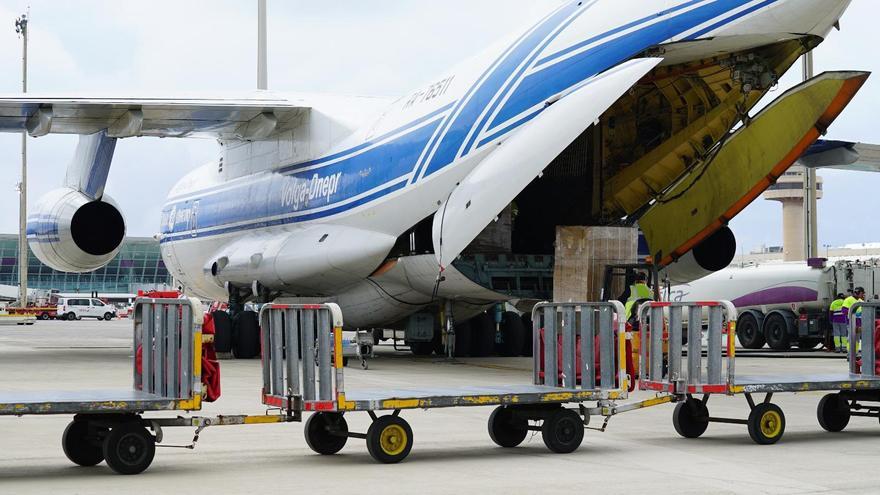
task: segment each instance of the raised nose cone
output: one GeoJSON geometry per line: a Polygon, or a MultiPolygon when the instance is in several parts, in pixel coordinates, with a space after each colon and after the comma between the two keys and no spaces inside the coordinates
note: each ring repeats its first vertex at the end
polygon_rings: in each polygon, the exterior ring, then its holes
{"type": "Polygon", "coordinates": [[[807,34],[826,37],[833,27],[839,21],[850,4],[852,0],[781,0],[776,8],[772,9],[773,16],[780,26],[782,32],[797,34],[807,34]]]}

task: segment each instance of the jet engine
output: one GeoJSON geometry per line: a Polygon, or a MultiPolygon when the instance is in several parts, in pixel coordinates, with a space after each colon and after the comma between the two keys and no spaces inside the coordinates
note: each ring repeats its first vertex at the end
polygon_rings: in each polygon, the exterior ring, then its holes
{"type": "Polygon", "coordinates": [[[728,267],[735,257],[737,247],[735,235],[730,228],[725,226],[720,229],[676,262],[667,266],[661,276],[662,280],[668,278],[672,285],[686,284],[728,267]]]}
{"type": "Polygon", "coordinates": [[[34,210],[29,216],[27,224],[27,236],[30,248],[41,262],[58,271],[80,273],[94,271],[104,266],[116,256],[122,244],[126,231],[124,219],[116,203],[105,194],[100,200],[93,200],[81,192],[68,188],[61,188],[53,191],[42,197],[34,210]]]}

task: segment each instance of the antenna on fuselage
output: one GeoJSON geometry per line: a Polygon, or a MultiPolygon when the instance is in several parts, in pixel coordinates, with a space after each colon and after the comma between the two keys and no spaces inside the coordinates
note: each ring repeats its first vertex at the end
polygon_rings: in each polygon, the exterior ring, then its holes
{"type": "Polygon", "coordinates": [[[257,88],[260,90],[268,90],[267,46],[267,0],[258,0],[258,52],[257,75],[257,88]]]}

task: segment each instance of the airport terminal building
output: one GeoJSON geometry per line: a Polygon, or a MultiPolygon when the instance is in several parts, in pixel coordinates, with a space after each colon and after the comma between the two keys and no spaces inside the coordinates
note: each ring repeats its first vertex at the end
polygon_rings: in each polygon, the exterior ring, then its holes
{"type": "MultiPolygon", "coordinates": [[[[152,238],[126,238],[118,256],[106,266],[94,272],[80,274],[59,272],[44,265],[30,251],[28,263],[28,287],[34,289],[57,290],[63,293],[79,292],[86,293],[95,292],[129,294],[144,290],[169,287],[173,282],[161,257],[158,241],[152,238]]],[[[0,235],[0,285],[17,286],[19,282],[18,251],[18,235],[0,235]]]]}

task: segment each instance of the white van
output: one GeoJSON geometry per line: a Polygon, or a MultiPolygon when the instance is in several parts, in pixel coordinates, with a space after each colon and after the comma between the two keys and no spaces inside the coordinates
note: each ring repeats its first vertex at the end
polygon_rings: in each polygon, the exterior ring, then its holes
{"type": "Polygon", "coordinates": [[[57,315],[57,319],[75,320],[79,320],[83,318],[96,318],[99,320],[110,320],[116,317],[116,308],[112,305],[106,304],[95,298],[63,298],[58,300],[57,315]]]}

